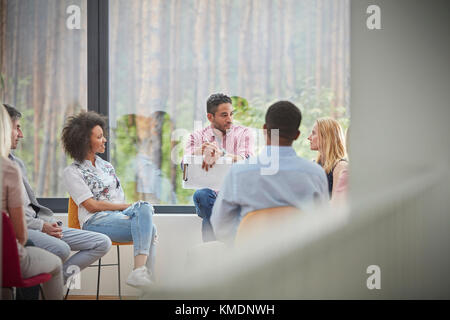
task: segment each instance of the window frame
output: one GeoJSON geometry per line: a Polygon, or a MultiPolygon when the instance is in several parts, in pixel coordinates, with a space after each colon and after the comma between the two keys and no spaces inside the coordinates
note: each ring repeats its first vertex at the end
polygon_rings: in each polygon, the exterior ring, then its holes
{"type": "MultiPolygon", "coordinates": [[[[109,0],[87,0],[87,103],[89,111],[93,111],[109,117],[109,0]]],[[[192,214],[196,212],[194,205],[154,205],[155,213],[160,214],[192,214]]],[[[49,208],[56,213],[68,213],[68,198],[38,198],[39,203],[49,208]]],[[[106,146],[106,151],[99,156],[108,162],[110,159],[110,143],[108,139],[106,146]]]]}

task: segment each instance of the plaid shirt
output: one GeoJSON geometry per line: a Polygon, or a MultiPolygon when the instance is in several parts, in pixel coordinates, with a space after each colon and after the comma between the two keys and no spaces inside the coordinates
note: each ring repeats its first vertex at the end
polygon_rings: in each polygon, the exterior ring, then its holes
{"type": "Polygon", "coordinates": [[[226,152],[234,155],[238,155],[245,159],[253,155],[254,141],[254,136],[249,128],[237,125],[232,125],[230,129],[229,129],[224,136],[219,130],[214,130],[213,126],[211,125],[207,127],[190,134],[185,150],[185,155],[192,155],[195,149],[199,147],[206,142],[216,143],[218,147],[226,150],[226,152]]]}

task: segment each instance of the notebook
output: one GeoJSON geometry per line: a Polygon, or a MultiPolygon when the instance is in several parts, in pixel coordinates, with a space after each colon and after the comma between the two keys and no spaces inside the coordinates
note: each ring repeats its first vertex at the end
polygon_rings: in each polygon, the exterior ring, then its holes
{"type": "Polygon", "coordinates": [[[213,190],[219,190],[225,177],[232,165],[232,159],[229,157],[223,157],[219,158],[212,168],[208,168],[208,172],[202,169],[203,156],[199,155],[189,155],[183,157],[183,189],[196,189],[209,188],[213,190]]]}

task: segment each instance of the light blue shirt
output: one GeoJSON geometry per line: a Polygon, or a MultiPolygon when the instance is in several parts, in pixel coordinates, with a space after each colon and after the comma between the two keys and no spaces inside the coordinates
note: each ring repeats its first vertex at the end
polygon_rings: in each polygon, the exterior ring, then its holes
{"type": "Polygon", "coordinates": [[[290,147],[267,146],[258,157],[252,157],[244,161],[234,164],[225,178],[213,208],[211,222],[216,238],[221,241],[227,242],[233,240],[241,219],[249,212],[261,209],[283,206],[294,206],[306,212],[314,207],[328,203],[329,197],[327,178],[323,168],[313,162],[298,157],[294,149],[290,147]]]}

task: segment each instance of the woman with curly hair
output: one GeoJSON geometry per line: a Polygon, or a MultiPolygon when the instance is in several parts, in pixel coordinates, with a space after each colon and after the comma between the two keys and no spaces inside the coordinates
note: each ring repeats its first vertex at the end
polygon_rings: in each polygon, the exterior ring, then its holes
{"type": "Polygon", "coordinates": [[[154,245],[156,234],[156,229],[152,222],[153,206],[147,202],[139,201],[132,204],[126,203],[123,189],[112,165],[97,155],[105,152],[105,145],[107,141],[104,135],[106,128],[106,118],[90,110],[89,112],[82,112],[77,115],[69,117],[62,131],[62,143],[66,153],[74,159],[73,163],[64,169],[63,178],[68,192],[78,207],[78,217],[82,229],[106,234],[115,242],[126,242],[133,241],[134,247],[134,269],[128,277],[127,284],[134,287],[146,286],[152,284],[155,252],[154,245]]]}
{"type": "Polygon", "coordinates": [[[343,191],[340,186],[338,191],[337,181],[341,181],[344,175],[346,176],[348,171],[348,165],[347,154],[345,144],[345,140],[343,131],[339,123],[335,120],[331,118],[322,118],[317,120],[308,139],[310,142],[310,146],[311,150],[318,151],[317,163],[323,167],[327,175],[328,180],[329,192],[332,201],[338,194],[338,193],[343,191]]]}

